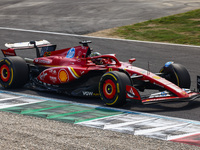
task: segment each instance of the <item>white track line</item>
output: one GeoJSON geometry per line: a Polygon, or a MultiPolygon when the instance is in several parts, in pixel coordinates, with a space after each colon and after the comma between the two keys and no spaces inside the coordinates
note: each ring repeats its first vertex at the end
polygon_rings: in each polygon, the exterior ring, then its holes
{"type": "Polygon", "coordinates": [[[181,138],[188,137],[189,136],[193,136],[199,134],[200,134],[200,132],[195,132],[191,133],[185,134],[173,136],[168,137],[167,140],[175,140],[181,138]]]}
{"type": "Polygon", "coordinates": [[[151,129],[137,130],[135,131],[134,135],[145,135],[149,133],[156,132],[163,130],[164,130],[177,127],[189,125],[189,123],[184,123],[180,124],[171,125],[167,126],[157,127],[151,129]]]}
{"type": "Polygon", "coordinates": [[[135,124],[148,121],[156,120],[158,118],[149,118],[151,119],[147,119],[135,121],[131,121],[123,123],[113,124],[104,125],[104,128],[102,129],[107,129],[118,128],[124,126],[132,125],[135,124]]]}
{"type": "Polygon", "coordinates": [[[124,39],[110,38],[100,37],[88,36],[84,35],[70,34],[66,33],[52,32],[48,31],[32,30],[24,29],[12,28],[4,27],[0,27],[0,30],[7,30],[16,31],[25,32],[36,33],[47,34],[56,35],[69,36],[78,37],[87,38],[102,39],[110,40],[125,41],[133,42],[142,43],[152,44],[165,45],[177,46],[188,47],[200,48],[200,46],[191,45],[175,44],[168,43],[156,42],[143,41],[135,40],[128,40],[124,39]]]}
{"type": "Polygon", "coordinates": [[[11,100],[15,99],[15,100],[24,96],[20,96],[18,97],[13,97],[0,99],[0,101],[4,101],[11,100]]]}

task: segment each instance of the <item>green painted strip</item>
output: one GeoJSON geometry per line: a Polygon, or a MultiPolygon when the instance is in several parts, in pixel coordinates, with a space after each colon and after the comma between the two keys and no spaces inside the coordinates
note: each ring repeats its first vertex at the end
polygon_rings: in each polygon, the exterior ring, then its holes
{"type": "Polygon", "coordinates": [[[44,118],[46,119],[47,117],[50,113],[44,112],[38,112],[36,113],[24,114],[25,115],[37,117],[44,118]]]}
{"type": "Polygon", "coordinates": [[[93,111],[87,111],[80,113],[76,112],[78,113],[69,114],[61,116],[54,118],[52,119],[66,122],[71,122],[76,123],[90,120],[102,118],[115,115],[122,114],[122,112],[112,111],[105,111],[104,109],[96,110],[98,109],[93,109],[93,111]]]}
{"type": "Polygon", "coordinates": [[[22,111],[26,111],[27,110],[32,111],[30,110],[45,108],[59,106],[66,105],[66,103],[57,103],[49,101],[48,100],[48,104],[45,100],[44,102],[40,102],[36,103],[23,105],[19,106],[12,107],[1,109],[2,111],[6,111],[10,112],[17,113],[21,114],[22,111]]]}
{"type": "Polygon", "coordinates": [[[43,101],[45,102],[40,102],[36,103],[13,107],[2,109],[0,110],[5,111],[20,114],[21,114],[38,117],[65,122],[70,123],[77,123],[90,120],[97,119],[120,114],[123,113],[123,112],[112,110],[105,109],[101,108],[97,108],[86,106],[79,105],[75,104],[58,102],[52,101],[43,101]]]}
{"type": "Polygon", "coordinates": [[[23,107],[22,109],[19,105],[18,107],[13,107],[1,109],[1,111],[4,111],[14,113],[20,114],[23,109],[23,107]]]}
{"type": "Polygon", "coordinates": [[[82,122],[89,121],[96,119],[100,119],[103,118],[117,115],[122,114],[122,111],[121,113],[109,115],[108,116],[104,116],[92,118],[86,119],[81,119],[74,122],[74,123],[78,123],[82,122]]]}
{"type": "Polygon", "coordinates": [[[43,108],[35,109],[29,109],[22,111],[21,110],[21,114],[25,114],[32,113],[40,111],[52,109],[64,107],[71,105],[72,104],[67,104],[69,105],[64,105],[52,107],[43,108]]]}
{"type": "Polygon", "coordinates": [[[73,112],[61,114],[51,115],[46,118],[49,119],[65,116],[72,115],[74,115],[75,114],[87,112],[94,111],[94,109],[89,109],[91,110],[86,110],[73,112]]]}

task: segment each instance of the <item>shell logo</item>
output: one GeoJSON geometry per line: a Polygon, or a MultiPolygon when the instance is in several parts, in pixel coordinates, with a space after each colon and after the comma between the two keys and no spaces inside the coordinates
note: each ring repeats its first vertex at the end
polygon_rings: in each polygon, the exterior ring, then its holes
{"type": "Polygon", "coordinates": [[[69,78],[68,79],[68,75],[67,71],[62,69],[62,70],[59,71],[59,78],[60,82],[67,82],[69,78]]]}

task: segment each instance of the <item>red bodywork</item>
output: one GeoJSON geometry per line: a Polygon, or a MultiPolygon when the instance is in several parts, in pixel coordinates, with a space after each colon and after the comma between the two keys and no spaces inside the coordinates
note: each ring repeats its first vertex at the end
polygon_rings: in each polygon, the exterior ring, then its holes
{"type": "MultiPolygon", "coordinates": [[[[68,83],[78,79],[82,76],[87,74],[89,71],[96,70],[102,70],[106,72],[113,71],[120,71],[124,72],[132,79],[136,78],[137,80],[157,86],[164,89],[169,92],[161,92],[157,94],[148,96],[147,98],[142,98],[138,90],[134,86],[126,85],[126,98],[129,99],[139,100],[143,103],[148,103],[155,102],[173,100],[171,101],[182,100],[186,100],[195,98],[199,96],[199,93],[188,91],[182,89],[176,85],[161,77],[155,74],[143,69],[133,66],[130,64],[136,60],[134,58],[129,60],[129,62],[120,62],[115,56],[115,54],[111,54],[92,57],[87,57],[87,53],[90,48],[87,46],[78,46],[76,47],[68,48],[44,53],[43,57],[38,57],[33,60],[33,65],[46,67],[46,69],[41,72],[37,77],[40,82],[51,85],[59,85],[64,83],[68,83]],[[98,65],[93,62],[94,59],[101,59],[102,63],[98,65]]],[[[4,55],[15,56],[15,49],[10,48],[2,51],[4,55]]]]}
{"type": "Polygon", "coordinates": [[[172,100],[185,99],[198,95],[198,93],[192,92],[188,93],[184,90],[174,84],[163,78],[143,69],[133,66],[129,64],[136,60],[134,59],[130,59],[129,63],[123,62],[119,62],[117,58],[116,58],[114,54],[97,56],[92,59],[102,58],[105,62],[101,65],[97,65],[91,61],[90,57],[85,58],[87,51],[89,47],[77,46],[77,47],[65,49],[57,51],[52,52],[44,55],[49,57],[34,58],[34,63],[38,65],[42,65],[47,66],[51,68],[45,70],[38,76],[38,80],[50,84],[60,84],[64,82],[69,82],[75,80],[83,75],[88,73],[88,71],[93,70],[99,70],[116,71],[123,70],[128,73],[130,77],[133,75],[142,76],[138,79],[160,86],[175,94],[175,96],[167,96],[164,94],[159,97],[155,97],[144,99],[142,99],[138,91],[133,87],[127,85],[127,92],[132,92],[132,94],[137,95],[133,97],[129,94],[126,95],[128,99],[142,100],[143,103],[146,103],[156,101],[160,101],[172,99],[172,100]],[[74,56],[71,58],[66,58],[68,53],[71,49],[75,50],[74,56]],[[107,65],[111,63],[113,65],[107,65]]]}

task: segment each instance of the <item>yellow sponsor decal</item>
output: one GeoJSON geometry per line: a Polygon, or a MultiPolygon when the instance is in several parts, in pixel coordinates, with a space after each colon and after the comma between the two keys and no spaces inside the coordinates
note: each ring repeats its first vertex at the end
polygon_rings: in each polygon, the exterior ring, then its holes
{"type": "Polygon", "coordinates": [[[161,79],[161,77],[157,76],[153,76],[154,79],[161,79]]]}
{"type": "Polygon", "coordinates": [[[44,57],[51,56],[51,52],[45,52],[44,55],[44,57]]]}
{"type": "Polygon", "coordinates": [[[182,94],[186,95],[186,93],[187,92],[183,91],[182,94]]]}
{"type": "Polygon", "coordinates": [[[93,96],[99,96],[101,94],[97,93],[93,93],[93,96]]]}
{"type": "Polygon", "coordinates": [[[72,67],[70,67],[72,71],[77,78],[81,78],[80,77],[72,67]]]}
{"type": "Polygon", "coordinates": [[[65,70],[61,70],[59,73],[59,78],[61,82],[66,82],[68,79],[68,75],[65,70]]]}

